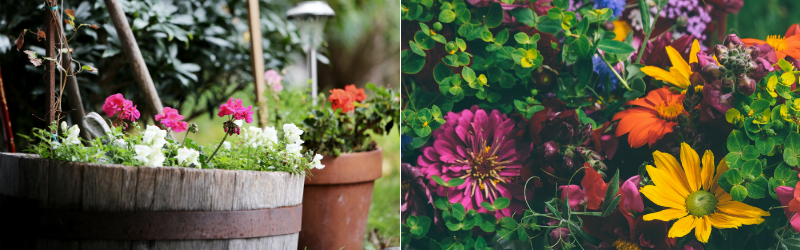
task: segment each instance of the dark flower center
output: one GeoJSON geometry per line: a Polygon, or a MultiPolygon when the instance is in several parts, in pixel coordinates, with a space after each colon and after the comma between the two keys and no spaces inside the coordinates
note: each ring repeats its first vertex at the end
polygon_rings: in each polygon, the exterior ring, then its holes
{"type": "Polygon", "coordinates": [[[510,161],[498,161],[498,147],[493,148],[482,138],[477,149],[467,149],[468,159],[458,161],[459,163],[471,166],[467,171],[467,175],[462,176],[461,178],[471,177],[470,190],[470,195],[474,196],[476,189],[484,190],[485,197],[498,197],[496,183],[508,183],[509,179],[500,175],[500,173],[510,161]]]}

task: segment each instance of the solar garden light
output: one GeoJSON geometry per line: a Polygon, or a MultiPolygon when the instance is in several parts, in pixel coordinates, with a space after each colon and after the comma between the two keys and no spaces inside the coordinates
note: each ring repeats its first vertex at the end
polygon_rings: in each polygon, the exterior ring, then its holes
{"type": "Polygon", "coordinates": [[[298,4],[294,7],[288,10],[286,14],[296,24],[303,48],[307,53],[307,61],[309,72],[309,78],[311,79],[312,97],[312,103],[316,106],[316,99],[318,94],[316,62],[316,52],[323,41],[323,31],[326,21],[335,14],[332,8],[326,3],[322,1],[306,1],[298,4]]]}

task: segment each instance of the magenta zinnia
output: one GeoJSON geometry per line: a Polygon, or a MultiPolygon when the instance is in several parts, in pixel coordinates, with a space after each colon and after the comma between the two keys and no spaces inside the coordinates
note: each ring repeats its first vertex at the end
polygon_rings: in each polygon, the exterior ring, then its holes
{"type": "MultiPolygon", "coordinates": [[[[449,112],[445,117],[446,123],[432,134],[433,144],[422,149],[423,154],[418,158],[418,165],[422,168],[422,172],[440,197],[448,197],[451,203],[461,203],[467,209],[474,209],[482,213],[490,212],[480,205],[483,201],[493,203],[498,197],[505,197],[512,200],[510,207],[496,211],[495,216],[499,218],[511,216],[513,212],[521,212],[524,205],[523,186],[526,179],[521,174],[524,160],[529,156],[533,146],[531,142],[522,142],[515,138],[518,131],[515,127],[515,121],[494,109],[489,114],[476,106],[458,113],[449,112]],[[456,178],[464,179],[465,183],[456,187],[445,187],[437,185],[430,177],[434,175],[439,176],[446,181],[456,178]]],[[[528,200],[532,199],[532,192],[527,190],[528,200]]]]}

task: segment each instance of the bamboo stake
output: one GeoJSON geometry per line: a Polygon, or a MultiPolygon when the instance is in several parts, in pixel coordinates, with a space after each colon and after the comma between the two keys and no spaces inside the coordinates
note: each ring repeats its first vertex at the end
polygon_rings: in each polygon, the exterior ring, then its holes
{"type": "Polygon", "coordinates": [[[1,70],[0,71],[0,103],[2,106],[2,120],[3,124],[2,128],[4,133],[4,137],[6,145],[6,151],[14,153],[16,152],[15,148],[15,144],[13,134],[11,127],[10,117],[8,111],[8,103],[6,99],[5,94],[1,70]]]}
{"type": "Polygon", "coordinates": [[[268,118],[266,98],[264,97],[266,86],[265,86],[264,71],[265,73],[264,64],[262,42],[262,35],[258,0],[248,0],[248,14],[251,42],[251,63],[253,70],[253,77],[255,85],[256,99],[258,106],[258,110],[260,127],[268,126],[268,118]]]}
{"type": "MultiPolygon", "coordinates": [[[[46,68],[45,74],[46,92],[46,97],[45,104],[47,108],[47,112],[45,118],[47,124],[45,127],[56,121],[56,95],[55,91],[56,75],[57,70],[55,60],[45,60],[46,68]]],[[[58,38],[56,29],[57,29],[56,23],[60,22],[54,14],[55,11],[48,8],[45,12],[45,23],[46,27],[45,29],[46,57],[51,58],[56,58],[56,42],[58,38]]]]}

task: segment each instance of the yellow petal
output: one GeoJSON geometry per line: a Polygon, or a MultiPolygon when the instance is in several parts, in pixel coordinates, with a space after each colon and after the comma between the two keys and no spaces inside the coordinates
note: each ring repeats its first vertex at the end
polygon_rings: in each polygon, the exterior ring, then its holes
{"type": "Polygon", "coordinates": [[[688,79],[691,74],[691,68],[688,63],[684,60],[678,51],[671,46],[667,46],[666,49],[668,55],[673,65],[671,69],[675,69],[683,75],[685,79],[688,79]]]}
{"type": "Polygon", "coordinates": [[[668,189],[662,188],[657,187],[652,185],[648,185],[639,190],[645,196],[654,203],[660,206],[665,207],[680,209],[684,209],[685,211],[686,206],[685,202],[685,198],[676,195],[668,189]]]}
{"type": "Polygon", "coordinates": [[[672,84],[676,86],[680,85],[680,84],[679,80],[674,77],[673,74],[658,67],[652,66],[647,66],[640,69],[642,72],[658,80],[664,81],[672,84]]]}
{"type": "Polygon", "coordinates": [[[669,208],[664,210],[644,215],[643,220],[647,221],[656,220],[665,221],[669,221],[681,218],[689,214],[688,213],[687,209],[669,208]]]}
{"type": "Polygon", "coordinates": [[[698,155],[695,150],[685,143],[681,143],[681,150],[680,155],[682,164],[685,171],[690,190],[692,192],[699,190],[701,186],[700,173],[700,160],[698,155]]]}
{"type": "Polygon", "coordinates": [[[675,188],[684,185],[677,181],[677,179],[670,175],[665,171],[661,169],[653,167],[648,165],[646,169],[648,173],[655,185],[657,187],[661,190],[667,191],[672,195],[679,198],[684,200],[691,194],[687,191],[680,191],[675,188]]]}
{"type": "Polygon", "coordinates": [[[702,164],[701,177],[703,189],[707,191],[710,189],[714,174],[714,156],[711,150],[706,150],[703,156],[702,160],[702,164]]]}
{"type": "Polygon", "coordinates": [[[675,222],[668,232],[668,237],[673,238],[677,238],[682,237],[689,233],[695,226],[697,218],[693,215],[689,215],[675,222]]]}
{"type": "Polygon", "coordinates": [[[750,217],[769,216],[769,213],[759,208],[751,206],[741,202],[735,201],[726,201],[717,203],[717,210],[721,212],[731,216],[744,217],[750,217]]]}
{"type": "Polygon", "coordinates": [[[686,180],[686,174],[677,161],[672,155],[658,151],[654,151],[653,156],[655,161],[655,165],[667,175],[672,181],[672,183],[676,184],[670,187],[676,191],[679,195],[683,197],[687,197],[691,193],[689,190],[689,186],[686,180]]]}
{"type": "Polygon", "coordinates": [[[755,225],[760,224],[765,220],[761,217],[751,217],[735,216],[719,212],[716,212],[720,210],[718,210],[714,213],[719,213],[726,216],[729,220],[733,220],[742,225],[755,225]]]}
{"type": "Polygon", "coordinates": [[[707,243],[711,232],[711,223],[709,220],[708,216],[703,216],[699,218],[696,221],[695,233],[697,240],[703,243],[707,243]]]}
{"type": "Polygon", "coordinates": [[[715,213],[711,213],[709,217],[711,223],[714,228],[724,229],[729,228],[737,228],[742,225],[742,224],[738,222],[739,221],[734,218],[730,218],[730,217],[723,214],[715,213]]]}
{"type": "Polygon", "coordinates": [[[732,199],[732,197],[726,192],[722,188],[718,188],[715,192],[715,197],[716,197],[718,202],[722,202],[731,201],[732,199]]]}
{"type": "Polygon", "coordinates": [[[719,188],[718,181],[720,177],[724,172],[728,170],[728,167],[726,162],[725,157],[723,157],[718,165],[716,170],[716,174],[711,184],[710,192],[717,192],[715,191],[719,188]]]}
{"type": "Polygon", "coordinates": [[[692,44],[692,46],[690,52],[690,59],[689,63],[695,63],[699,62],[697,55],[698,52],[700,52],[701,48],[700,49],[699,43],[697,39],[695,39],[692,44]]]}
{"type": "Polygon", "coordinates": [[[683,72],[681,72],[674,67],[673,67],[669,69],[671,73],[676,80],[677,81],[671,85],[674,85],[679,88],[686,89],[690,84],[688,78],[684,77],[684,76],[683,72]]]}

